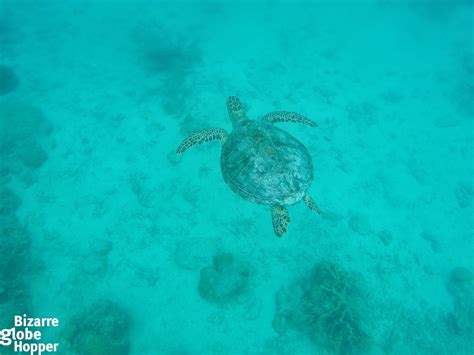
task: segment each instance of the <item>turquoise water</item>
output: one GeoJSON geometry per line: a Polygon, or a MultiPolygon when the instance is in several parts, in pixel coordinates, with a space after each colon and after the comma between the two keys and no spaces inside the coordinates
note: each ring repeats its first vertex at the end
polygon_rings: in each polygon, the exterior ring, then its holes
{"type": "Polygon", "coordinates": [[[0,329],[11,327],[14,315],[59,318],[59,328],[42,329],[48,341],[59,343],[59,354],[470,354],[474,351],[473,198],[474,9],[472,1],[235,2],[85,1],[40,1],[0,0],[0,224],[0,329]],[[220,163],[221,142],[211,142],[194,147],[179,157],[174,151],[183,139],[198,129],[217,128],[233,131],[225,103],[229,95],[239,96],[248,118],[257,120],[270,111],[284,110],[300,113],[316,122],[318,127],[283,122],[274,124],[302,142],[314,161],[314,180],[308,191],[324,213],[317,215],[302,202],[287,207],[291,221],[283,238],[274,236],[270,207],[247,202],[232,191],[222,178],[220,163]]]}

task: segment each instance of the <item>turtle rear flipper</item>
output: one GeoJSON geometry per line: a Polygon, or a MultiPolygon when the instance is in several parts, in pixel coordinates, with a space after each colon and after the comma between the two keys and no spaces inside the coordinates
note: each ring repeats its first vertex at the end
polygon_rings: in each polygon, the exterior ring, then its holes
{"type": "Polygon", "coordinates": [[[194,145],[212,141],[219,141],[224,142],[229,134],[223,129],[219,128],[210,128],[208,129],[204,129],[196,132],[185,138],[182,142],[178,147],[176,151],[177,154],[181,154],[194,145]]]}
{"type": "Polygon", "coordinates": [[[286,233],[290,219],[288,211],[284,206],[274,205],[276,206],[271,206],[271,210],[273,227],[275,233],[277,237],[281,237],[286,233]]]}
{"type": "Polygon", "coordinates": [[[322,211],[321,210],[314,200],[313,200],[309,194],[305,193],[304,197],[303,195],[303,200],[306,205],[312,210],[316,212],[317,214],[322,215],[322,211]]]}
{"type": "Polygon", "coordinates": [[[317,127],[316,123],[310,119],[300,114],[294,112],[284,111],[275,111],[266,114],[262,118],[262,120],[268,122],[272,123],[281,122],[292,122],[304,124],[313,127],[317,127]]]}

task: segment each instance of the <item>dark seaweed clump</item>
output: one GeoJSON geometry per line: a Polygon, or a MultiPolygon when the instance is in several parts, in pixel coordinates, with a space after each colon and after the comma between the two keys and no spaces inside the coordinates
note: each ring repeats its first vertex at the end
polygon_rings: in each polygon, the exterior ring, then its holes
{"type": "Polygon", "coordinates": [[[0,209],[0,215],[5,215],[14,214],[22,202],[19,196],[14,193],[9,187],[4,187],[0,188],[0,202],[1,200],[0,209]]]}
{"type": "Polygon", "coordinates": [[[26,230],[19,222],[14,214],[0,215],[0,230],[1,234],[0,253],[0,304],[20,298],[26,288],[23,278],[28,270],[29,260],[29,255],[30,239],[26,230]]]}
{"type": "MultiPolygon", "coordinates": [[[[31,242],[30,236],[27,230],[18,219],[17,212],[22,204],[22,200],[8,183],[8,176],[14,173],[18,157],[9,148],[9,144],[14,137],[19,139],[23,137],[15,134],[11,128],[15,125],[20,125],[25,122],[11,122],[10,119],[14,118],[1,109],[0,104],[0,232],[0,323],[8,327],[13,325],[13,315],[28,313],[31,308],[30,302],[31,298],[29,288],[30,276],[34,270],[30,246],[31,242]]],[[[15,145],[20,145],[25,142],[15,142],[15,145]]]]}
{"type": "Polygon", "coordinates": [[[17,76],[13,70],[9,67],[4,65],[0,65],[0,95],[5,95],[16,90],[19,84],[19,81],[17,76]]]}
{"type": "Polygon", "coordinates": [[[23,180],[24,176],[39,168],[47,160],[48,156],[46,149],[48,145],[48,137],[52,131],[52,125],[45,117],[40,109],[28,103],[7,100],[0,102],[0,155],[2,158],[0,161],[0,184],[5,184],[13,177],[23,180]]]}
{"type": "Polygon", "coordinates": [[[28,313],[31,308],[30,302],[29,281],[29,277],[33,271],[32,258],[30,247],[31,241],[29,233],[19,221],[16,215],[17,210],[21,204],[20,198],[11,190],[3,187],[0,191],[0,202],[2,205],[0,216],[0,323],[7,327],[13,325],[13,316],[22,313],[28,313]]]}
{"type": "Polygon", "coordinates": [[[250,270],[245,264],[236,259],[230,254],[225,253],[214,256],[213,265],[202,269],[198,289],[200,296],[208,301],[220,304],[224,304],[238,301],[240,296],[244,295],[248,291],[249,285],[250,270]]]}
{"type": "Polygon", "coordinates": [[[465,339],[470,346],[474,346],[474,275],[472,271],[464,267],[455,267],[450,273],[446,285],[447,289],[451,296],[453,301],[453,310],[448,314],[447,323],[452,332],[458,336],[465,339]]]}
{"type": "Polygon", "coordinates": [[[116,304],[108,300],[101,300],[73,318],[64,334],[70,345],[71,351],[76,354],[93,355],[103,355],[107,354],[122,355],[127,355],[130,351],[130,340],[129,336],[130,320],[129,314],[116,304]]]}
{"type": "Polygon", "coordinates": [[[201,61],[201,52],[195,41],[185,36],[178,33],[172,33],[160,27],[154,28],[138,27],[134,33],[134,37],[139,47],[145,68],[150,74],[165,74],[173,77],[182,79],[187,75],[192,72],[201,61]]]}
{"type": "Polygon", "coordinates": [[[47,154],[43,148],[44,140],[51,130],[51,126],[38,109],[28,104],[10,101],[3,99],[0,103],[0,257],[0,323],[8,327],[13,324],[13,316],[18,314],[29,313],[31,309],[31,297],[29,287],[31,274],[36,267],[34,255],[31,254],[30,243],[31,239],[28,231],[18,219],[17,212],[22,204],[22,199],[17,194],[14,188],[17,184],[11,184],[12,180],[17,179],[23,182],[29,181],[27,177],[46,160],[47,154]]]}
{"type": "Polygon", "coordinates": [[[369,347],[369,337],[367,332],[364,328],[362,316],[365,312],[363,297],[357,284],[355,278],[335,264],[327,261],[323,261],[316,264],[310,275],[277,293],[276,300],[276,309],[273,327],[279,333],[285,333],[288,327],[294,328],[304,333],[314,342],[334,354],[356,354],[365,353],[369,347]]]}
{"type": "Polygon", "coordinates": [[[190,31],[168,31],[163,27],[152,24],[145,24],[137,27],[133,34],[134,39],[137,44],[140,59],[146,72],[158,78],[160,83],[159,87],[152,91],[153,96],[160,96],[162,100],[161,104],[164,110],[169,114],[174,116],[178,116],[188,111],[186,108],[186,99],[193,94],[187,79],[195,72],[197,67],[202,62],[202,53],[200,48],[196,39],[189,35],[190,31]]]}

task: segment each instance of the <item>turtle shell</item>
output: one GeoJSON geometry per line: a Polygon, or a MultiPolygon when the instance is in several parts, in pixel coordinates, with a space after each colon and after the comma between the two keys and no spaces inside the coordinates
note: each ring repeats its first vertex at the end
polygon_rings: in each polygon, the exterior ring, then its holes
{"type": "Polygon", "coordinates": [[[313,170],[312,159],[304,145],[288,133],[269,123],[262,121],[245,121],[231,132],[223,145],[221,157],[221,170],[225,181],[233,191],[245,199],[257,203],[271,205],[288,205],[293,204],[301,200],[313,181],[313,170]]]}

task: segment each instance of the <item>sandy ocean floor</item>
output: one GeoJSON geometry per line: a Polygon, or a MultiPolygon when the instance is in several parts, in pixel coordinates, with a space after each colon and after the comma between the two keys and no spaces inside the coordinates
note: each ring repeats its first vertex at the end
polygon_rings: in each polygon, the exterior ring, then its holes
{"type": "Polygon", "coordinates": [[[16,263],[0,255],[0,308],[5,310],[0,329],[10,326],[10,313],[60,318],[60,329],[47,329],[47,337],[60,344],[60,354],[469,354],[474,350],[473,179],[474,50],[472,1],[350,2],[242,2],[22,1],[0,0],[0,64],[14,70],[19,83],[0,97],[2,173],[0,180],[3,245],[0,254],[14,250],[16,263]],[[219,141],[198,146],[177,157],[175,151],[180,142],[196,129],[216,127],[232,130],[225,104],[229,95],[239,96],[250,119],[258,119],[270,111],[285,110],[302,113],[318,123],[317,128],[291,123],[277,124],[305,144],[313,159],[315,178],[309,191],[324,213],[320,217],[301,203],[288,207],[291,223],[283,239],[274,237],[269,207],[247,202],[232,192],[221,176],[219,141]],[[308,307],[308,297],[315,297],[315,305],[308,307]]]}

